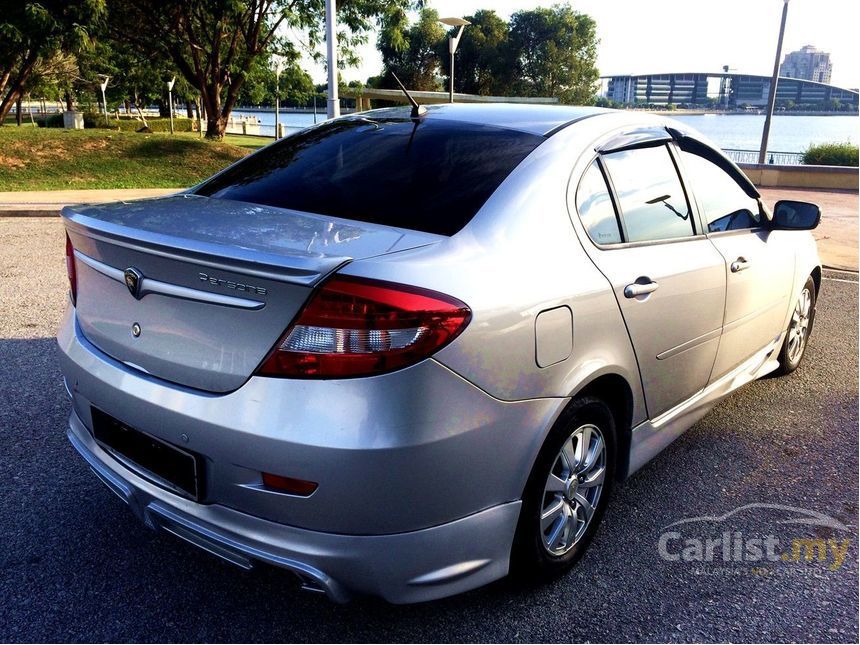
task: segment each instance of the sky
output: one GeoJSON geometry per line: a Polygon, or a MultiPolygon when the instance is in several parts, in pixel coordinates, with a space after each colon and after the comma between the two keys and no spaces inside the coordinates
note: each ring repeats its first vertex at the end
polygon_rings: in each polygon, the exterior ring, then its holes
{"type": "MultiPolygon", "coordinates": [[[[742,73],[771,75],[772,71],[783,0],[573,0],[570,4],[578,11],[588,14],[596,20],[600,39],[598,65],[601,75],[696,71],[720,71],[725,64],[742,73]]],[[[860,4],[857,0],[790,0],[782,55],[810,44],[830,53],[833,66],[832,85],[851,88],[860,87],[860,35],[858,24],[860,4]]],[[[558,0],[429,0],[441,16],[466,16],[481,8],[493,9],[505,19],[517,10],[558,4],[558,0]]],[[[364,81],[381,70],[381,60],[375,48],[376,33],[359,51],[363,65],[342,71],[343,79],[364,81]]],[[[326,82],[324,68],[307,60],[303,64],[317,83],[326,82]]],[[[463,37],[468,39],[468,26],[463,37]]]]}

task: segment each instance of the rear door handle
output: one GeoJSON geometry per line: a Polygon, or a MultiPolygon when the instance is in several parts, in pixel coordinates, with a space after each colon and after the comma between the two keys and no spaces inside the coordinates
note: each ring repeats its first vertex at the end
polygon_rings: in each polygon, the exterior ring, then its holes
{"type": "Polygon", "coordinates": [[[736,273],[747,269],[750,265],[749,261],[742,257],[738,257],[730,266],[731,272],[736,273]]]}
{"type": "Polygon", "coordinates": [[[656,281],[642,282],[638,282],[638,281],[627,285],[624,289],[624,296],[629,299],[652,293],[660,286],[656,281]]]}

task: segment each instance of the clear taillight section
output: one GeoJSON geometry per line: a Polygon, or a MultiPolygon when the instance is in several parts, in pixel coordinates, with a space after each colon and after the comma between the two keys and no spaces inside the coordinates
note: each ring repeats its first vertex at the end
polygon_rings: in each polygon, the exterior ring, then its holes
{"type": "Polygon", "coordinates": [[[325,283],[314,295],[258,370],[258,374],[266,376],[305,378],[340,378],[375,375],[409,366],[431,355],[453,340],[467,326],[472,314],[465,304],[450,296],[411,286],[362,278],[338,276],[325,283]]]}
{"type": "Polygon", "coordinates": [[[76,295],[77,289],[76,272],[74,258],[74,248],[68,234],[66,234],[66,264],[68,280],[69,280],[71,300],[74,306],[76,303],[76,295]]]}

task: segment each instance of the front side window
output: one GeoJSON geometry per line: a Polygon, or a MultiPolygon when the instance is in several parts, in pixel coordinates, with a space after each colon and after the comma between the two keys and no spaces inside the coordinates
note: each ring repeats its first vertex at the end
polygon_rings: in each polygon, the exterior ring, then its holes
{"type": "Polygon", "coordinates": [[[606,154],[603,158],[617,195],[628,243],[668,239],[694,235],[693,217],[676,168],[668,149],[665,145],[655,147],[639,148],[606,154]]]}
{"type": "Polygon", "coordinates": [[[357,117],[332,121],[285,138],[227,169],[197,189],[197,195],[261,204],[444,235],[453,235],[465,226],[514,168],[543,141],[543,137],[515,130],[427,117],[423,119],[357,117]]]}
{"type": "Polygon", "coordinates": [[[576,198],[576,209],[587,233],[593,242],[600,244],[607,244],[620,243],[622,239],[612,200],[603,175],[596,160],[584,174],[577,189],[576,198]]]}
{"type": "Polygon", "coordinates": [[[708,228],[708,232],[715,232],[755,228],[759,226],[761,218],[757,201],[746,194],[733,178],[715,164],[701,156],[686,151],[681,153],[683,166],[708,228]]]}

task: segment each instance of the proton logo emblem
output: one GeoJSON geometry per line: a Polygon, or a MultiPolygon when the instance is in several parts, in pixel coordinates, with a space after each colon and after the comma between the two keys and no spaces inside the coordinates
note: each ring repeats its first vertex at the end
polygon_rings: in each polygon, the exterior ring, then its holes
{"type": "Polygon", "coordinates": [[[140,299],[141,286],[143,279],[143,275],[135,268],[131,267],[126,269],[124,273],[124,280],[127,287],[132,296],[137,299],[140,299]]]}

